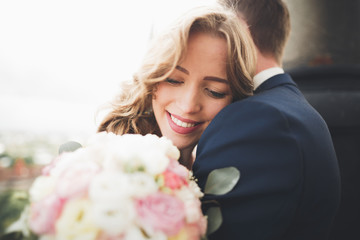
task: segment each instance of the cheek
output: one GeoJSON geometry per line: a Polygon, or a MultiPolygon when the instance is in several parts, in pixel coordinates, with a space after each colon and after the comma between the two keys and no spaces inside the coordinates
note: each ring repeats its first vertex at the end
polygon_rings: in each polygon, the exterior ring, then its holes
{"type": "Polygon", "coordinates": [[[161,84],[160,83],[153,95],[152,103],[154,112],[157,113],[154,111],[158,111],[163,108],[167,105],[172,102],[172,95],[170,91],[166,87],[161,84]]]}
{"type": "Polygon", "coordinates": [[[208,107],[209,111],[208,112],[209,119],[211,120],[224,108],[231,103],[231,99],[224,99],[224,101],[219,101],[209,104],[208,107]]]}

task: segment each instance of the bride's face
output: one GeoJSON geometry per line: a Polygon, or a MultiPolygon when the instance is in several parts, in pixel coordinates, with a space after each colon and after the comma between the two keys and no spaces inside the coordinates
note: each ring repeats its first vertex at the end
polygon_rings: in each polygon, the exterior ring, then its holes
{"type": "Polygon", "coordinates": [[[210,122],[221,109],[231,103],[232,97],[226,72],[226,66],[227,48],[226,41],[222,38],[203,33],[195,33],[190,36],[188,43],[188,50],[183,62],[179,63],[177,67],[165,81],[159,83],[157,87],[152,101],[153,109],[156,119],[161,131],[162,135],[168,138],[181,150],[194,147],[198,142],[201,135],[210,122]]]}

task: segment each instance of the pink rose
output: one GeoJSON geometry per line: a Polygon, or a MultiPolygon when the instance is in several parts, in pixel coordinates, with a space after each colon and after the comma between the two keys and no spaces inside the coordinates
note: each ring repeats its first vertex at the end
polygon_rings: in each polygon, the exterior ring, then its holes
{"type": "Polygon", "coordinates": [[[183,185],[187,185],[187,184],[186,180],[185,180],[179,176],[174,173],[170,171],[166,170],[163,174],[164,180],[164,185],[167,187],[171,189],[178,189],[182,187],[183,185]]]}
{"type": "Polygon", "coordinates": [[[189,170],[178,162],[177,160],[170,160],[167,170],[172,172],[174,173],[186,181],[188,178],[189,174],[189,170]]]}
{"type": "Polygon", "coordinates": [[[187,186],[188,184],[188,173],[189,173],[188,169],[181,165],[178,161],[174,160],[171,160],[168,167],[164,173],[163,174],[165,185],[165,186],[170,188],[171,189],[176,189],[180,188],[184,185],[187,186]]]}
{"type": "Polygon", "coordinates": [[[184,228],[185,233],[186,231],[187,240],[197,240],[201,239],[201,237],[205,235],[206,231],[206,226],[207,222],[205,218],[203,216],[198,223],[187,224],[184,228]]]}
{"type": "Polygon", "coordinates": [[[58,156],[52,160],[49,164],[44,167],[43,167],[42,171],[42,175],[49,176],[52,169],[54,169],[60,160],[61,160],[62,156],[63,155],[60,155],[58,156]]]}
{"type": "Polygon", "coordinates": [[[202,236],[204,236],[207,230],[207,226],[208,222],[206,217],[202,216],[197,223],[197,226],[199,230],[199,234],[202,236]]]}
{"type": "Polygon", "coordinates": [[[60,214],[64,204],[64,202],[55,195],[50,195],[38,202],[36,202],[31,205],[30,216],[30,227],[34,233],[39,234],[47,234],[55,232],[55,223],[60,214]]]}
{"type": "Polygon", "coordinates": [[[144,227],[145,230],[149,228],[146,227],[151,227],[155,231],[160,231],[164,233],[168,236],[172,236],[177,234],[184,225],[185,217],[185,210],[183,202],[179,199],[174,196],[168,195],[160,192],[147,196],[146,198],[137,200],[135,204],[136,209],[139,219],[140,224],[144,227]]]}
{"type": "Polygon", "coordinates": [[[100,167],[96,163],[92,162],[78,162],[80,163],[75,163],[64,171],[59,177],[57,186],[56,191],[59,196],[65,199],[68,199],[76,196],[80,196],[86,194],[88,190],[89,184],[96,174],[100,172],[100,167]]]}

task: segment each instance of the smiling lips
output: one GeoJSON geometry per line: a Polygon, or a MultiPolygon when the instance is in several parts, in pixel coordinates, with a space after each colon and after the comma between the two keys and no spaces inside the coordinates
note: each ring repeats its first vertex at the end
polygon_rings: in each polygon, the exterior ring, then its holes
{"type": "Polygon", "coordinates": [[[171,114],[168,112],[167,111],[167,116],[169,124],[173,131],[174,131],[180,134],[186,134],[190,133],[194,131],[202,125],[200,124],[202,123],[184,119],[178,116],[171,114]]]}

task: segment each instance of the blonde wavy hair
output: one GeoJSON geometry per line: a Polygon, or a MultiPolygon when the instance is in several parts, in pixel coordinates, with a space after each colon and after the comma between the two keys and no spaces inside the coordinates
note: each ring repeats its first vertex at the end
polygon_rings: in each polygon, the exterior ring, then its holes
{"type": "Polygon", "coordinates": [[[170,27],[160,35],[154,39],[147,52],[139,69],[134,75],[132,81],[123,83],[122,87],[122,91],[112,104],[112,109],[99,125],[98,131],[114,132],[116,134],[135,133],[144,135],[150,133],[162,136],[153,113],[151,111],[152,97],[158,83],[165,80],[173,71],[178,64],[183,60],[186,54],[189,35],[195,32],[200,32],[209,34],[225,39],[227,43],[227,57],[226,72],[232,94],[233,102],[252,95],[253,91],[253,84],[252,79],[255,72],[255,63],[256,59],[255,48],[248,31],[245,26],[241,23],[234,12],[223,8],[219,6],[195,7],[183,15],[170,27]]]}

